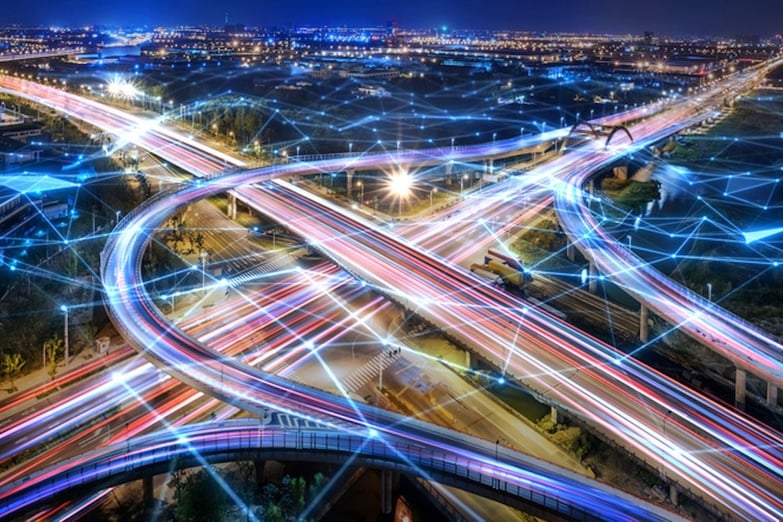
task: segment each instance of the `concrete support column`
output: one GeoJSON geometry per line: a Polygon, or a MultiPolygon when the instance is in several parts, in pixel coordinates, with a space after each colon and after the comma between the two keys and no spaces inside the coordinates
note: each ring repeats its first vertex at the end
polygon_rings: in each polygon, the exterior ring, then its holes
{"type": "Polygon", "coordinates": [[[740,368],[736,368],[735,377],[735,406],[743,411],[745,407],[746,385],[746,371],[740,368]]]}
{"type": "Polygon", "coordinates": [[[551,420],[554,424],[558,424],[559,422],[559,416],[557,407],[553,405],[551,406],[550,407],[550,416],[551,420]]]}
{"type": "Polygon", "coordinates": [[[473,369],[473,359],[471,355],[471,352],[467,350],[464,351],[465,357],[465,367],[468,369],[473,369]]]}
{"type": "Polygon", "coordinates": [[[392,501],[393,487],[392,472],[389,470],[381,470],[381,485],[380,489],[381,499],[381,510],[382,514],[387,515],[392,512],[392,501]]]}
{"type": "Polygon", "coordinates": [[[587,189],[588,187],[588,192],[591,196],[594,195],[594,180],[592,179],[591,178],[588,182],[587,189]]]}
{"type": "Polygon", "coordinates": [[[449,186],[452,184],[453,180],[453,163],[450,162],[445,165],[445,185],[449,186]]]}
{"type": "Polygon", "coordinates": [[[233,193],[228,193],[227,212],[227,217],[230,219],[236,219],[236,197],[233,193]]]}
{"type": "Polygon", "coordinates": [[[145,508],[150,506],[154,503],[153,485],[153,475],[146,475],[142,478],[143,494],[143,504],[145,508]]]}
{"type": "Polygon", "coordinates": [[[640,309],[640,324],[639,337],[641,342],[644,343],[648,342],[648,309],[646,305],[642,302],[640,309]]]}
{"type": "Polygon", "coordinates": [[[350,170],[346,170],[346,194],[349,199],[352,197],[352,180],[355,173],[355,169],[348,169],[350,170]]]}
{"type": "Polygon", "coordinates": [[[258,484],[263,484],[265,479],[265,468],[266,460],[253,460],[255,475],[257,485],[258,484]]]}
{"type": "Polygon", "coordinates": [[[590,261],[589,265],[588,286],[589,292],[594,294],[597,293],[597,272],[594,261],[590,261]]]}
{"type": "Polygon", "coordinates": [[[672,483],[669,487],[669,499],[671,503],[674,507],[678,505],[678,492],[675,485],[672,483]]]}
{"type": "Polygon", "coordinates": [[[566,247],[566,255],[568,260],[572,262],[574,262],[575,258],[575,250],[576,250],[574,245],[572,241],[568,241],[566,247]]]}
{"type": "Polygon", "coordinates": [[[767,382],[767,396],[766,398],[767,406],[776,411],[778,404],[778,389],[776,385],[771,382],[767,382]]]}

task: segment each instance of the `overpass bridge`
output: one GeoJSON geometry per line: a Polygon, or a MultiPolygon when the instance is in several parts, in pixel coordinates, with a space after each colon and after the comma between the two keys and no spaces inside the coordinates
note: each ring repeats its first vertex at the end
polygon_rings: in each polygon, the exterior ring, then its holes
{"type": "MultiPolygon", "coordinates": [[[[751,373],[766,381],[766,403],[773,411],[778,409],[778,388],[783,385],[783,342],[744,319],[733,314],[660,273],[631,250],[610,236],[592,214],[589,193],[583,193],[581,187],[589,183],[599,170],[611,163],[613,157],[607,157],[587,164],[568,173],[554,193],[554,204],[558,219],[569,241],[569,249],[577,248],[590,263],[590,289],[595,292],[600,271],[641,303],[640,324],[640,338],[645,344],[648,340],[648,311],[652,311],[696,341],[708,347],[735,364],[735,405],[744,409],[746,394],[746,374],[751,373]]],[[[625,143],[620,150],[628,154],[685,129],[699,124],[713,114],[708,101],[678,113],[667,125],[655,128],[640,142],[625,143]]],[[[727,97],[733,97],[756,86],[760,80],[754,76],[732,89],[719,92],[712,103],[720,103],[727,97]]],[[[779,60],[758,71],[760,75],[783,61],[779,60]]]]}
{"type": "MultiPolygon", "coordinates": [[[[220,382],[218,386],[217,373],[208,378],[206,382],[197,380],[196,376],[183,374],[185,366],[178,370],[179,375],[186,382],[206,387],[209,392],[239,403],[241,408],[248,404],[253,412],[254,405],[248,403],[248,399],[240,396],[230,394],[223,390],[223,370],[231,371],[234,377],[240,378],[241,368],[235,367],[224,361],[219,363],[211,362],[198,362],[197,354],[204,356],[210,356],[210,352],[189,344],[193,341],[180,337],[178,333],[165,328],[166,335],[153,335],[148,342],[142,340],[138,337],[141,332],[137,329],[139,325],[154,326],[158,320],[153,310],[130,310],[124,311],[120,308],[116,308],[114,312],[128,321],[127,325],[135,324],[132,329],[126,331],[131,337],[136,336],[138,344],[149,350],[158,350],[168,348],[159,345],[163,339],[168,343],[176,344],[178,348],[188,348],[193,356],[192,363],[185,363],[189,360],[180,354],[170,353],[174,361],[181,361],[186,364],[188,369],[205,366],[210,367],[215,372],[220,369],[220,382]]],[[[214,183],[196,181],[189,192],[188,197],[202,197],[208,194],[222,191],[248,182],[269,180],[275,177],[301,174],[305,174],[319,168],[332,168],[336,164],[340,166],[340,162],[327,162],[316,165],[290,164],[271,169],[246,173],[239,173],[214,180],[214,183]]],[[[115,278],[119,286],[112,284],[107,286],[107,294],[109,299],[114,299],[118,290],[122,288],[128,291],[141,293],[138,298],[124,299],[117,306],[135,306],[144,302],[144,291],[134,287],[136,276],[133,271],[125,272],[116,264],[110,269],[104,264],[104,277],[108,274],[115,278]]],[[[134,212],[125,223],[129,226],[127,233],[132,236],[140,236],[143,230],[152,230],[155,220],[142,214],[150,211],[150,207],[134,212]],[[140,222],[134,219],[140,217],[140,222]]],[[[692,415],[683,413],[687,408],[681,405],[674,408],[678,411],[676,420],[666,419],[665,412],[660,415],[664,418],[663,429],[668,435],[663,438],[668,439],[673,431],[682,432],[693,420],[688,418],[692,415]]],[[[131,253],[140,245],[132,244],[136,240],[144,241],[144,237],[137,237],[128,243],[131,238],[127,236],[122,239],[123,244],[119,251],[115,251],[117,258],[112,262],[117,263],[130,262],[138,258],[138,254],[131,253]]],[[[761,448],[772,448],[776,445],[770,440],[768,444],[748,443],[744,444],[736,450],[743,452],[765,451],[761,448]]],[[[572,379],[579,375],[583,375],[582,370],[593,368],[592,364],[585,366],[572,363],[568,366],[572,370],[577,367],[577,372],[570,374],[567,378],[572,379]]],[[[715,418],[723,418],[727,424],[736,422],[718,410],[711,410],[715,418]]],[[[169,361],[160,350],[156,356],[160,356],[159,364],[172,368],[169,361]]],[[[149,203],[161,203],[164,210],[173,208],[171,202],[163,203],[164,196],[171,196],[175,194],[164,194],[159,201],[149,203]]],[[[699,424],[699,432],[712,432],[713,428],[705,424],[699,424]]],[[[610,379],[614,382],[618,379],[624,382],[623,372],[613,375],[610,379]]],[[[600,368],[611,369],[612,362],[600,363],[595,368],[600,368]]],[[[576,334],[572,330],[560,330],[562,335],[568,337],[576,334]]],[[[655,439],[644,439],[648,445],[653,443],[657,444],[662,441],[655,439]]],[[[656,433],[660,433],[660,426],[656,429],[653,424],[646,427],[656,433]]],[[[688,458],[696,458],[700,451],[692,453],[688,451],[688,458]]],[[[658,407],[651,404],[644,407],[656,411],[656,416],[658,407]]],[[[290,387],[280,386],[280,391],[285,390],[291,392],[290,387]]],[[[558,393],[558,400],[566,400],[566,396],[558,393]]],[[[625,409],[625,416],[635,412],[625,409]]],[[[694,410],[693,415],[701,418],[700,414],[694,410]]],[[[566,384],[568,380],[557,381],[561,384],[566,384]]],[[[759,460],[763,460],[767,457],[758,456],[759,460]]],[[[624,366],[627,372],[631,366],[626,362],[630,366],[624,366]]],[[[635,367],[634,372],[643,371],[635,367]]],[[[245,390],[250,389],[246,386],[241,387],[245,390]]],[[[178,362],[174,367],[175,371],[178,366],[178,362]]],[[[185,193],[178,195],[184,197],[185,193]]],[[[336,413],[332,408],[331,413],[336,413]]],[[[667,464],[667,470],[671,471],[667,464]]]]}
{"type": "Polygon", "coordinates": [[[180,469],[207,464],[243,460],[274,460],[371,467],[420,477],[494,500],[551,521],[684,521],[678,515],[621,491],[490,442],[475,439],[470,442],[471,451],[416,442],[386,434],[382,436],[370,430],[348,431],[327,428],[266,426],[257,420],[241,420],[191,425],[174,430],[164,430],[106,447],[66,461],[0,489],[0,518],[18,517],[43,504],[54,504],[61,500],[73,498],[74,494],[84,495],[129,482],[180,469]]]}

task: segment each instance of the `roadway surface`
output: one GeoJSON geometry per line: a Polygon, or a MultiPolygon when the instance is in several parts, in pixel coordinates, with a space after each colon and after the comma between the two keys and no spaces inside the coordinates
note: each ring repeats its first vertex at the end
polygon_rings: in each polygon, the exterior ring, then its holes
{"type": "MultiPolygon", "coordinates": [[[[760,497],[755,494],[751,495],[744,501],[736,497],[733,499],[728,500],[728,503],[734,505],[732,509],[738,507],[742,510],[748,509],[755,513],[760,518],[766,518],[771,513],[766,511],[763,508],[765,500],[765,496],[769,496],[774,499],[779,499],[780,497],[779,493],[765,494],[764,495],[763,491],[759,491],[760,497]],[[752,511],[757,510],[759,511],[752,511]]],[[[681,428],[681,423],[685,425],[688,429],[681,429],[677,430],[686,432],[689,431],[690,426],[687,426],[689,424],[685,411],[688,408],[682,407],[684,408],[675,408],[675,410],[665,410],[661,413],[660,408],[652,408],[652,411],[658,410],[655,416],[657,417],[657,422],[652,424],[661,425],[661,419],[663,419],[663,431],[666,431],[667,424],[669,427],[669,432],[674,431],[672,427],[681,428]],[[674,412],[674,415],[671,414],[674,412]],[[668,419],[671,417],[671,420],[668,419]]],[[[218,191],[225,188],[230,187],[236,186],[236,184],[246,181],[250,181],[256,179],[269,179],[268,173],[261,174],[255,173],[257,175],[253,177],[230,176],[219,181],[224,185],[217,184],[217,187],[213,186],[209,188],[212,190],[218,191]]],[[[779,475],[777,470],[777,466],[774,459],[770,460],[766,457],[761,457],[753,458],[751,454],[755,453],[754,452],[750,444],[750,448],[740,452],[737,452],[742,455],[744,454],[749,460],[756,461],[763,467],[766,466],[773,471],[773,477],[779,475]]],[[[555,329],[559,334],[554,338],[558,339],[562,337],[567,339],[575,336],[578,337],[578,335],[572,331],[566,330],[557,330],[563,326],[558,325],[555,329]]],[[[357,261],[355,258],[349,261],[349,257],[347,255],[346,258],[341,260],[344,265],[348,265],[350,269],[355,269],[362,266],[357,261]]],[[[587,368],[602,369],[606,369],[605,363],[596,364],[595,362],[591,362],[583,367],[587,368]]],[[[328,164],[320,164],[316,166],[310,166],[310,168],[329,168],[329,170],[342,170],[339,168],[335,168],[331,165],[326,162],[324,162],[328,164]]],[[[285,172],[282,172],[283,169],[277,168],[279,175],[296,174],[296,168],[286,169],[285,168],[285,172]]],[[[130,229],[133,232],[141,232],[143,227],[143,229],[147,229],[145,224],[142,228],[135,228],[141,223],[137,222],[133,222],[130,229]]],[[[748,421],[747,419],[741,420],[734,419],[733,422],[728,423],[731,425],[735,425],[730,429],[737,430],[736,426],[743,423],[748,421]]],[[[542,325],[542,329],[544,325],[552,328],[554,323],[551,320],[551,318],[545,318],[543,323],[551,323],[542,325]]],[[[109,289],[110,293],[114,289],[121,291],[124,285],[120,285],[112,287],[110,284],[109,289]]],[[[387,244],[383,244],[383,248],[378,250],[386,250],[389,245],[389,238],[385,238],[383,241],[387,244]]],[[[487,308],[486,306],[487,302],[482,305],[485,309],[484,312],[490,311],[491,314],[496,315],[496,312],[492,311],[492,308],[487,308]]],[[[610,375],[610,379],[622,380],[620,375],[614,374],[616,375],[610,375]]],[[[686,440],[694,438],[692,432],[690,435],[685,432],[685,438],[686,440]]],[[[582,368],[582,366],[578,365],[571,364],[570,367],[573,373],[573,368],[582,368]]],[[[507,349],[507,354],[505,354],[511,361],[511,351],[507,349]]],[[[674,464],[678,464],[680,465],[683,463],[675,463],[671,462],[667,465],[675,468],[674,464]]],[[[123,261],[127,262],[132,260],[132,257],[126,257],[123,261]]],[[[438,277],[433,279],[441,277],[443,271],[440,267],[438,277]]],[[[540,315],[538,314],[531,314],[528,310],[526,317],[530,317],[533,315],[540,315]]],[[[572,386],[563,386],[563,388],[572,388],[570,391],[577,391],[579,390],[574,390],[572,386]]],[[[625,414],[632,410],[635,408],[625,408],[625,414]]],[[[666,453],[667,455],[671,455],[671,448],[669,447],[666,453]]],[[[688,476],[687,470],[681,470],[682,474],[688,476]]],[[[641,430],[643,432],[650,429],[650,426],[646,426],[645,428],[641,430]]],[[[187,190],[182,193],[193,192],[199,192],[198,189],[194,191],[187,190]]],[[[329,249],[332,245],[322,245],[325,249],[329,249]]],[[[517,304],[517,312],[524,309],[517,304]]],[[[723,495],[715,495],[716,498],[720,498],[725,501],[727,499],[722,499],[723,495]]],[[[455,291],[455,287],[453,287],[449,290],[450,294],[449,295],[455,291]]],[[[716,418],[725,417],[728,415],[725,414],[723,415],[717,415],[716,418]]],[[[687,485],[689,480],[693,480],[692,478],[689,478],[683,482],[687,485]]],[[[461,282],[465,283],[464,277],[460,276],[461,282]]],[[[624,361],[624,365],[630,365],[629,361],[624,361]]],[[[713,411],[709,412],[710,416],[714,415],[716,413],[713,411]]],[[[326,209],[322,208],[318,210],[323,213],[326,209]]],[[[550,383],[549,384],[550,388],[554,384],[557,386],[557,383],[550,383]]],[[[672,435],[670,432],[668,437],[664,437],[664,439],[670,438],[672,435]]],[[[773,448],[774,444],[779,444],[779,442],[776,442],[769,446],[773,448]]],[[[561,384],[567,384],[567,381],[560,381],[561,384]]],[[[765,444],[769,444],[771,441],[766,439],[765,444]]],[[[713,436],[707,438],[716,438],[720,439],[722,437],[717,437],[713,436]]],[[[209,191],[204,191],[202,195],[206,195],[209,191]]],[[[399,295],[406,295],[405,292],[400,292],[399,295]]],[[[420,295],[425,295],[429,296],[433,295],[425,293],[420,295]]],[[[768,434],[764,434],[762,438],[769,436],[768,434]]],[[[614,354],[611,360],[616,360],[614,354]]],[[[703,448],[693,451],[703,451],[703,448]]],[[[264,197],[271,197],[268,193],[264,197]]],[[[194,195],[194,197],[201,197],[201,195],[194,195]]],[[[473,280],[472,284],[476,284],[476,280],[473,280]]],[[[690,455],[690,451],[686,450],[687,454],[690,455]]],[[[310,237],[310,235],[305,233],[306,237],[310,237]]],[[[322,239],[317,239],[317,241],[322,242],[322,239]]],[[[448,270],[450,272],[453,270],[449,267],[448,270]]],[[[547,342],[552,343],[552,338],[547,342]]],[[[145,221],[140,217],[139,221],[145,221]]],[[[126,282],[132,282],[132,279],[130,279],[126,282]]],[[[673,396],[679,395],[679,393],[675,393],[673,396]]],[[[123,276],[116,275],[121,279],[123,276]]],[[[514,320],[519,319],[519,317],[515,317],[514,320]]],[[[513,343],[507,346],[512,346],[515,344],[513,343]]],[[[658,451],[663,453],[659,447],[658,451]]],[[[442,262],[439,260],[435,260],[439,263],[442,262]]],[[[214,388],[214,381],[211,386],[214,388]]],[[[345,162],[343,162],[343,167],[345,167],[345,162]]],[[[381,282],[380,281],[375,283],[376,285],[381,282]]],[[[492,300],[496,300],[494,295],[492,300]]],[[[614,362],[609,364],[614,366],[614,362]]],[[[566,400],[564,404],[569,404],[566,400]]],[[[339,218],[343,220],[344,216],[339,218]]],[[[531,364],[535,361],[529,361],[531,364]]],[[[598,397],[601,397],[601,394],[598,394],[598,397]]],[[[773,480],[772,482],[777,482],[777,480],[773,480]]],[[[306,173],[306,168],[305,171],[300,173],[306,173]]],[[[149,222],[146,224],[150,224],[153,222],[149,222]]],[[[156,343],[152,343],[153,347],[156,343]]],[[[546,375],[545,371],[542,375],[546,375]]],[[[672,395],[672,391],[668,393],[672,395]]],[[[728,417],[732,417],[729,413],[728,417]]],[[[743,440],[741,436],[739,440],[743,440]]],[[[769,474],[769,470],[765,473],[769,474]]],[[[203,186],[198,188],[203,189],[203,186]]],[[[461,306],[466,307],[466,304],[461,306]]],[[[699,429],[704,429],[703,426],[699,429]]],[[[695,479],[694,482],[699,482],[695,479]]],[[[704,408],[708,410],[711,408],[704,408]]],[[[733,437],[726,437],[730,439],[733,437]]],[[[658,458],[660,461],[660,454],[658,458]]],[[[586,372],[579,372],[582,373],[588,373],[586,372]]],[[[327,235],[322,237],[328,237],[327,235]]],[[[459,322],[454,324],[460,324],[459,322]]],[[[554,344],[558,344],[556,341],[554,344]]],[[[656,430],[660,432],[660,429],[656,430]]],[[[664,466],[665,469],[668,466],[664,466]]],[[[748,493],[746,490],[744,493],[748,493]]],[[[732,497],[729,494],[728,497],[732,497]]],[[[598,373],[601,374],[600,370],[598,373]]],[[[564,396],[562,399],[565,400],[564,396]]],[[[780,487],[778,486],[773,486],[774,487],[780,487]]],[[[370,165],[368,164],[362,166],[370,165]]],[[[131,253],[129,251],[128,255],[131,253]]],[[[702,419],[704,416],[702,414],[702,419]]],[[[656,426],[651,426],[654,428],[656,426]]],[[[436,295],[440,295],[438,294],[433,294],[436,295]]],[[[483,320],[486,322],[486,319],[483,320]]],[[[331,243],[331,239],[329,242],[331,243]]],[[[131,251],[134,249],[130,249],[131,251]]],[[[150,319],[149,317],[146,319],[150,319]]],[[[503,365],[499,365],[502,367],[503,365]]],[[[773,439],[776,437],[772,437],[773,439]]],[[[711,466],[707,466],[708,468],[711,466]]]]}

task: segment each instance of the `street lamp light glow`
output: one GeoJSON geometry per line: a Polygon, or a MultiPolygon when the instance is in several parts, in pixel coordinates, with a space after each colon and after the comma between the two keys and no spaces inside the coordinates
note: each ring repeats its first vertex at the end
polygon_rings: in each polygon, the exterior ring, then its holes
{"type": "Polygon", "coordinates": [[[392,193],[400,197],[406,197],[409,195],[412,183],[412,180],[407,171],[401,171],[391,176],[389,186],[392,193]]]}
{"type": "Polygon", "coordinates": [[[107,84],[107,91],[110,96],[117,98],[128,100],[132,99],[139,95],[140,93],[139,89],[132,83],[125,79],[118,76],[111,78],[107,84]]]}
{"type": "Polygon", "coordinates": [[[412,183],[412,179],[407,171],[399,171],[391,176],[389,183],[390,192],[398,198],[398,217],[401,217],[403,199],[406,199],[410,194],[412,183]]]}

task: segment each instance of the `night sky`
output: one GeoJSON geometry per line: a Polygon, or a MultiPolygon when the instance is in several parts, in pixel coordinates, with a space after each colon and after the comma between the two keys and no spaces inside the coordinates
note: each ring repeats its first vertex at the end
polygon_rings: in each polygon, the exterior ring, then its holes
{"type": "Polygon", "coordinates": [[[227,11],[230,23],[267,26],[284,25],[380,25],[392,19],[405,28],[425,28],[445,25],[451,28],[458,28],[627,33],[638,33],[649,30],[658,34],[681,35],[711,34],[732,36],[749,34],[770,35],[783,32],[783,0],[325,0],[244,1],[240,0],[144,0],[120,1],[94,0],[36,0],[29,2],[5,0],[0,11],[0,24],[80,25],[84,24],[149,25],[201,24],[222,25],[227,11]]]}

